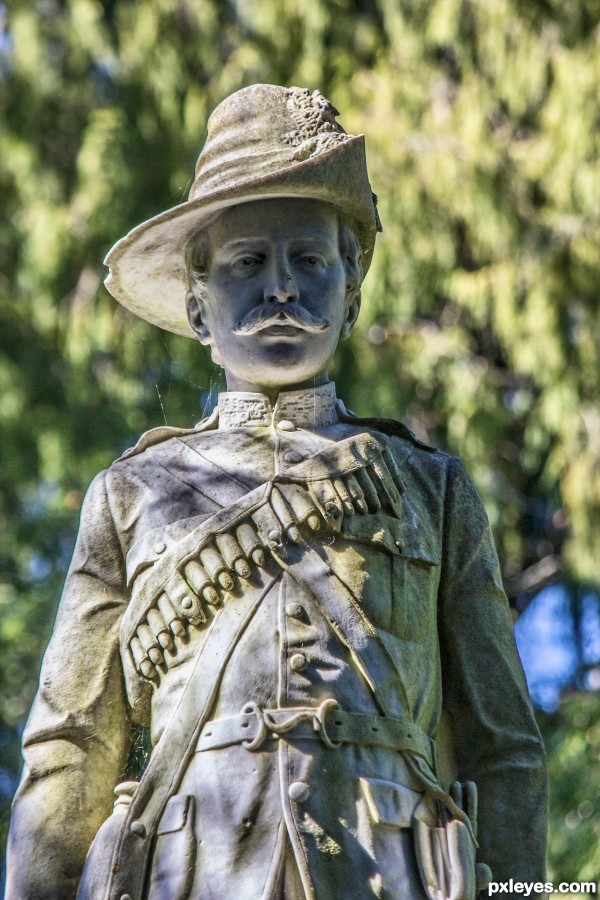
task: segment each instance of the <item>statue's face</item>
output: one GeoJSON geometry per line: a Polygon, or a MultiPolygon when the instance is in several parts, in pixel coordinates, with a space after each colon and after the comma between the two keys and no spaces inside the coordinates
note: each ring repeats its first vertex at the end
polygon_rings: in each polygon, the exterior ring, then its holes
{"type": "Polygon", "coordinates": [[[339,246],[339,218],[333,207],[319,201],[294,199],[272,199],[246,203],[229,209],[207,228],[205,298],[188,300],[190,321],[201,342],[211,346],[214,359],[224,366],[229,390],[292,389],[326,381],[329,364],[341,334],[348,334],[359,309],[346,303],[346,273],[339,246]]]}

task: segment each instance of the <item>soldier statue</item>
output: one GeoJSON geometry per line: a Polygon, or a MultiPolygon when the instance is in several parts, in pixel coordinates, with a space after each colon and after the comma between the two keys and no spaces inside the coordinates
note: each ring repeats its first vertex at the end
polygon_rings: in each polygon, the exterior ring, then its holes
{"type": "Polygon", "coordinates": [[[364,137],[347,134],[336,120],[337,110],[317,91],[257,84],[230,95],[212,113],[189,199],[135,228],[109,252],[107,288],[126,308],[162,328],[200,340],[225,372],[227,387],[212,415],[190,429],[159,426],[92,481],[83,505],[78,538],[23,741],[24,770],[12,813],[7,900],[305,900],[473,900],[489,881],[544,882],[546,791],[544,755],[516,649],[493,541],[482,504],[460,461],[423,443],[395,419],[358,418],[338,399],[327,370],[339,340],[349,336],[359,312],[361,288],[381,225],[365,167],[364,137]],[[133,727],[150,729],[152,751],[138,782],[123,780],[133,727]]]}

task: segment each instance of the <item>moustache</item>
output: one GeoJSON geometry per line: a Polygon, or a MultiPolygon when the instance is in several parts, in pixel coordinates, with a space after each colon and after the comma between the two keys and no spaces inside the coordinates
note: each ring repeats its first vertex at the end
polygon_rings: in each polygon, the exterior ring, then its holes
{"type": "Polygon", "coordinates": [[[274,312],[272,306],[258,306],[244,317],[233,330],[234,334],[243,336],[255,334],[272,326],[281,326],[287,324],[310,333],[324,332],[330,325],[329,320],[324,317],[312,314],[301,306],[294,304],[289,304],[274,312]]]}

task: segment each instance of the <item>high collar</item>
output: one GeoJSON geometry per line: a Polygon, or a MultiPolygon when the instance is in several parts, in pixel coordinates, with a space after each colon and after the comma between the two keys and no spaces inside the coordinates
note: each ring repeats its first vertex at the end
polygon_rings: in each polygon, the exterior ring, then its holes
{"type": "Polygon", "coordinates": [[[318,387],[280,393],[274,406],[266,395],[258,393],[232,391],[219,394],[218,403],[218,428],[223,429],[242,427],[267,426],[279,423],[290,423],[297,428],[311,428],[328,426],[337,421],[335,383],[328,382],[318,387]]]}

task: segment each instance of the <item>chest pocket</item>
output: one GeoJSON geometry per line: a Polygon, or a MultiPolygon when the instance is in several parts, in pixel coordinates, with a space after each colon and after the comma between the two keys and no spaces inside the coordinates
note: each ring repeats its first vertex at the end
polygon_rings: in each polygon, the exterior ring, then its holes
{"type": "Polygon", "coordinates": [[[425,642],[437,627],[437,593],[440,576],[439,549],[426,523],[420,521],[406,502],[406,515],[401,518],[382,514],[363,516],[353,516],[344,521],[340,535],[343,540],[332,544],[327,554],[331,565],[360,601],[373,624],[404,640],[419,643],[425,642]],[[339,545],[344,545],[348,549],[341,550],[339,545]]]}
{"type": "Polygon", "coordinates": [[[422,511],[419,516],[412,508],[407,507],[408,514],[402,523],[401,552],[393,561],[393,611],[391,632],[404,641],[420,644],[427,641],[437,630],[437,596],[440,577],[440,543],[436,539],[429,522],[422,511]]]}
{"type": "Polygon", "coordinates": [[[355,544],[365,558],[364,568],[369,572],[369,579],[361,592],[367,613],[375,625],[406,641],[423,643],[437,627],[437,594],[440,576],[440,564],[439,549],[426,523],[419,521],[405,500],[405,515],[401,519],[386,515],[355,516],[344,521],[341,535],[355,544]]]}
{"type": "Polygon", "coordinates": [[[424,643],[437,627],[437,595],[440,573],[439,562],[429,554],[425,548],[420,547],[408,549],[393,560],[393,605],[390,632],[406,641],[417,643],[424,643]]]}
{"type": "Polygon", "coordinates": [[[325,556],[332,569],[356,597],[369,620],[375,627],[390,631],[392,622],[393,598],[393,552],[378,542],[368,543],[364,541],[358,542],[344,534],[322,547],[325,556]]]}

